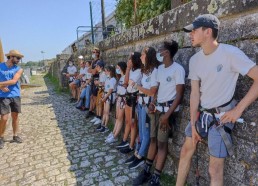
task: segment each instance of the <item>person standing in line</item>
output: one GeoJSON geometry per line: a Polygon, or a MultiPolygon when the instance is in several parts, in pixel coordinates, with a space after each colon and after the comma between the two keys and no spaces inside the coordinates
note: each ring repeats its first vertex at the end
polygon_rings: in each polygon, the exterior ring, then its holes
{"type": "Polygon", "coordinates": [[[141,54],[141,60],[143,64],[142,72],[143,76],[141,80],[141,84],[136,84],[137,89],[139,90],[138,99],[137,109],[138,115],[138,127],[139,135],[138,133],[139,138],[136,148],[135,153],[129,158],[125,162],[125,164],[129,164],[128,169],[134,169],[138,167],[144,163],[144,159],[147,154],[150,142],[150,118],[148,115],[148,107],[157,91],[158,84],[157,79],[157,70],[160,63],[156,57],[156,50],[152,47],[145,47],[141,54]]]}
{"type": "Polygon", "coordinates": [[[20,143],[24,142],[23,141],[18,135],[19,128],[18,115],[21,111],[20,85],[19,80],[23,72],[23,69],[17,65],[21,59],[22,58],[24,57],[19,51],[15,50],[10,50],[10,51],[7,55],[6,53],[7,61],[8,62],[4,62],[0,63],[0,112],[1,116],[0,127],[0,148],[1,150],[4,146],[4,135],[9,114],[11,112],[13,132],[13,140],[12,142],[20,143]]]}
{"type": "Polygon", "coordinates": [[[205,14],[197,17],[193,23],[183,28],[185,32],[190,32],[190,36],[193,47],[201,47],[201,50],[191,57],[189,64],[189,79],[191,79],[190,110],[190,121],[185,130],[186,138],[183,146],[181,150],[177,181],[176,186],[184,186],[190,167],[192,157],[196,149],[197,144],[201,139],[200,133],[203,137],[205,133],[208,138],[208,147],[210,155],[209,164],[210,186],[223,186],[224,163],[227,156],[233,154],[232,141],[230,133],[234,126],[234,124],[248,106],[258,98],[258,66],[253,62],[238,48],[230,45],[219,43],[217,40],[220,22],[216,16],[209,14],[205,14]],[[234,100],[232,99],[235,91],[237,81],[239,74],[248,76],[254,80],[253,84],[242,100],[236,105],[234,100]],[[224,112],[222,117],[217,115],[224,112]]]}
{"type": "Polygon", "coordinates": [[[171,40],[173,41],[164,41],[161,47],[158,49],[159,55],[163,64],[158,67],[157,76],[158,87],[157,98],[156,110],[154,114],[155,116],[151,118],[151,130],[150,134],[151,140],[149,148],[147,157],[144,168],[138,176],[133,181],[133,185],[141,185],[148,181],[149,181],[148,186],[160,186],[160,176],[165,164],[168,152],[168,140],[173,128],[176,123],[176,117],[178,113],[180,104],[184,94],[185,74],[184,68],[173,59],[178,50],[178,42],[171,40]],[[156,161],[154,173],[151,175],[151,168],[154,162],[156,156],[156,161]]]}
{"type": "Polygon", "coordinates": [[[118,63],[116,67],[116,73],[119,78],[120,76],[117,86],[116,105],[116,118],[115,125],[113,130],[107,137],[105,141],[106,143],[110,144],[115,142],[118,140],[118,136],[120,133],[123,126],[125,111],[125,107],[126,99],[125,101],[126,92],[126,88],[124,87],[125,71],[126,73],[127,64],[124,62],[118,62],[118,63]]]}
{"type": "Polygon", "coordinates": [[[120,143],[116,146],[120,151],[120,152],[125,154],[128,153],[132,152],[134,149],[135,141],[137,137],[138,132],[137,124],[137,120],[135,112],[135,108],[137,104],[137,95],[139,91],[138,90],[135,85],[136,82],[136,84],[140,84],[142,76],[141,70],[142,64],[140,57],[141,57],[141,53],[137,52],[130,53],[130,57],[127,63],[127,67],[124,82],[124,86],[128,87],[127,88],[126,96],[125,117],[125,122],[126,124],[122,142],[120,143]],[[130,136],[130,142],[129,144],[127,140],[129,136],[129,134],[130,136]]]}

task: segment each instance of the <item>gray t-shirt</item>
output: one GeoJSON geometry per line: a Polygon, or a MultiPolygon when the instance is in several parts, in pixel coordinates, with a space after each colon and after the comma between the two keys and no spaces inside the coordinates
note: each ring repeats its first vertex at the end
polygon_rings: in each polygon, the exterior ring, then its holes
{"type": "Polygon", "coordinates": [[[248,73],[251,68],[255,66],[255,63],[250,60],[241,50],[236,47],[230,45],[224,44],[219,44],[218,48],[213,53],[209,55],[205,55],[202,50],[197,53],[191,57],[189,67],[189,74],[188,78],[192,80],[200,80],[200,100],[201,106],[208,109],[212,108],[217,107],[226,103],[231,100],[234,94],[237,80],[239,75],[239,73],[244,76],[248,73]]]}

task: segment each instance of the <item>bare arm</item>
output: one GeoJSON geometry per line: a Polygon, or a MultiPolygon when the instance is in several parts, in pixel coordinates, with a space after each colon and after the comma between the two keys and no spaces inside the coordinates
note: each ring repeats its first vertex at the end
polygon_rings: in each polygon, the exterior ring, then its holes
{"type": "Polygon", "coordinates": [[[252,85],[247,93],[244,97],[238,104],[235,108],[225,113],[221,118],[221,122],[224,123],[231,122],[235,123],[238,118],[240,118],[244,110],[253,102],[257,99],[258,95],[258,66],[253,66],[255,67],[251,68],[247,74],[248,76],[254,80],[253,84],[252,85]]]}
{"type": "Polygon", "coordinates": [[[198,109],[200,102],[200,85],[198,80],[191,80],[191,86],[190,103],[190,116],[192,131],[192,135],[193,145],[194,145],[199,141],[201,140],[200,136],[197,133],[195,128],[195,124],[197,120],[198,116],[198,109]]]}
{"type": "Polygon", "coordinates": [[[17,82],[20,78],[23,72],[23,69],[20,69],[14,76],[12,80],[4,81],[5,82],[0,82],[0,87],[3,87],[16,84],[17,82]]]}
{"type": "Polygon", "coordinates": [[[154,96],[156,93],[158,89],[158,87],[157,86],[153,87],[152,87],[149,89],[143,88],[142,86],[138,85],[137,84],[137,89],[145,94],[149,96],[154,96]]]}

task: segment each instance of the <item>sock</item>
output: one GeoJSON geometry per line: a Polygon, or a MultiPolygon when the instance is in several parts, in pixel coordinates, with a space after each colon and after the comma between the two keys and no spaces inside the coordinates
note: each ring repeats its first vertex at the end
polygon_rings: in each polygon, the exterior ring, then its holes
{"type": "Polygon", "coordinates": [[[150,170],[152,166],[153,162],[153,160],[147,159],[146,160],[144,169],[146,173],[150,173],[150,170]]]}
{"type": "Polygon", "coordinates": [[[160,170],[155,169],[152,179],[153,182],[158,183],[159,183],[161,172],[160,170]]]}
{"type": "Polygon", "coordinates": [[[101,116],[97,116],[98,119],[101,119],[101,116]]]}

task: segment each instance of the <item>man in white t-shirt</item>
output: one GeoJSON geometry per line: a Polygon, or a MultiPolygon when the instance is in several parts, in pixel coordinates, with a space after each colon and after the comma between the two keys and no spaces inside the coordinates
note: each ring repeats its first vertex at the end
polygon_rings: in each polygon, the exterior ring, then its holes
{"type": "Polygon", "coordinates": [[[70,102],[72,102],[76,99],[73,97],[73,90],[70,86],[70,84],[74,81],[77,74],[77,69],[75,65],[74,65],[72,61],[69,61],[68,65],[69,65],[67,68],[67,73],[63,73],[68,79],[69,77],[69,86],[71,93],[72,97],[71,95],[70,102]]]}
{"type": "Polygon", "coordinates": [[[208,138],[208,146],[210,155],[209,172],[211,180],[210,186],[223,186],[223,176],[224,162],[226,157],[233,152],[231,146],[232,142],[230,134],[234,124],[244,111],[258,96],[258,67],[240,50],[234,46],[218,43],[217,38],[220,22],[214,15],[206,14],[198,17],[189,25],[184,27],[184,31],[189,32],[193,47],[202,47],[200,51],[191,57],[189,65],[189,79],[191,79],[190,112],[191,120],[185,130],[186,136],[185,142],[182,148],[180,158],[177,181],[177,186],[184,186],[190,167],[192,157],[201,138],[206,135],[208,138]],[[232,100],[235,90],[236,84],[239,74],[243,75],[247,75],[254,80],[253,84],[244,98],[235,106],[232,100]],[[217,114],[225,112],[225,114],[219,118],[217,114]],[[200,105],[201,110],[197,111],[200,105]]]}

